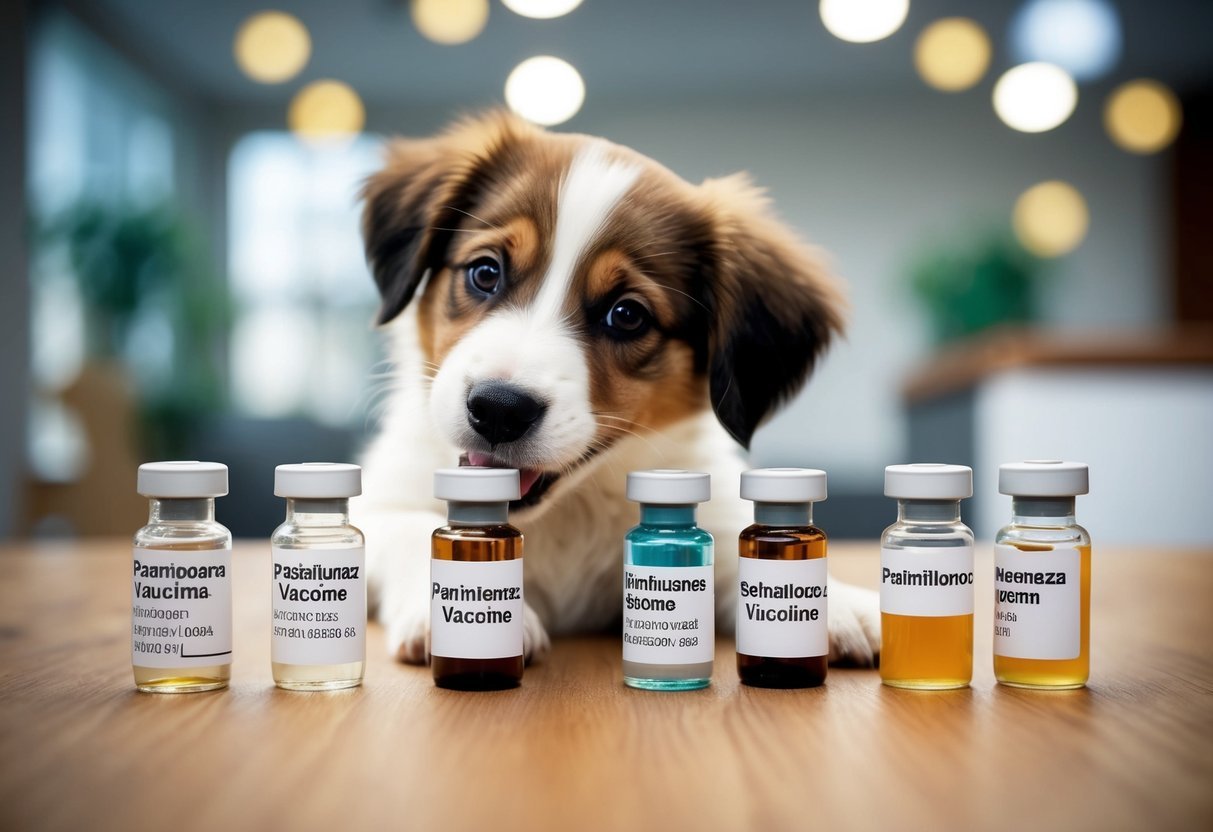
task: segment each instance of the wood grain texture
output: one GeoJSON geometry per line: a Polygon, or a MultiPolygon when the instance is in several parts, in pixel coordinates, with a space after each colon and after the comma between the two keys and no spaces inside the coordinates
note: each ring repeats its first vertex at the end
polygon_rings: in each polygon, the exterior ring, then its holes
{"type": "MultiPolygon", "coordinates": [[[[426,669],[396,665],[386,657],[381,630],[372,626],[365,687],[325,694],[279,692],[271,683],[269,665],[269,554],[267,544],[240,544],[234,560],[236,633],[233,684],[228,692],[172,696],[135,693],[129,669],[129,548],[119,542],[0,548],[0,829],[454,829],[1066,829],[1213,829],[1213,557],[1194,551],[1095,550],[1092,682],[1083,692],[1040,693],[1001,688],[991,682],[990,552],[979,553],[977,668],[972,689],[928,694],[883,688],[875,671],[832,669],[826,687],[804,691],[752,690],[736,683],[731,640],[719,643],[713,687],[683,694],[635,691],[622,687],[618,638],[560,639],[546,663],[528,669],[522,689],[491,693],[464,693],[435,689],[426,669]]],[[[831,548],[835,576],[875,586],[878,560],[875,544],[831,548]]]]}

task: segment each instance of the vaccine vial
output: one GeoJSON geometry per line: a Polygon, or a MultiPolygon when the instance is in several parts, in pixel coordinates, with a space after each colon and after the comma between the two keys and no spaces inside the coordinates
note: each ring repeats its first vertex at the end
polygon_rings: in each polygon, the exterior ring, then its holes
{"type": "Polygon", "coordinates": [[[972,470],[968,466],[922,463],[888,466],[885,470],[885,495],[898,499],[898,519],[882,535],[880,597],[882,625],[880,672],[883,683],[894,687],[927,690],[963,688],[971,682],[973,658],[974,563],[972,531],[961,521],[960,500],[972,496],[972,470]]]}
{"type": "Polygon", "coordinates": [[[140,691],[158,693],[184,693],[218,689],[228,687],[232,650],[231,564],[231,532],[215,521],[215,498],[228,494],[227,467],[219,463],[191,461],[145,463],[138,468],[137,493],[149,498],[149,522],[134,535],[132,591],[132,661],[135,684],[140,691]]]}
{"type": "Polygon", "coordinates": [[[713,669],[715,620],[713,536],[696,525],[696,505],[710,500],[710,477],[704,473],[667,469],[632,472],[627,477],[627,499],[640,503],[640,523],[629,531],[624,541],[623,672],[626,686],[653,690],[686,690],[708,687],[713,669]]]}
{"type": "Polygon", "coordinates": [[[519,686],[524,668],[523,534],[508,523],[509,502],[520,498],[520,479],[518,470],[467,466],[434,472],[434,496],[448,502],[448,525],[435,530],[432,536],[431,582],[431,662],[434,681],[439,687],[463,690],[493,690],[519,686]]]}
{"type": "Polygon", "coordinates": [[[999,683],[1019,687],[1047,689],[1067,689],[1085,686],[1089,675],[1089,647],[1091,544],[1089,533],[1075,522],[1075,496],[1088,493],[1088,467],[1084,463],[1050,460],[1003,464],[999,470],[999,492],[1012,496],[1012,522],[997,533],[995,544],[994,672],[999,683]]]}
{"type": "Polygon", "coordinates": [[[305,691],[332,690],[360,686],[364,675],[366,615],[365,551],[363,533],[349,523],[349,498],[361,494],[361,469],[358,465],[335,463],[280,464],[275,471],[274,495],[286,498],[286,519],[272,534],[271,639],[271,669],[275,684],[284,689],[305,691]]]}
{"type": "Polygon", "coordinates": [[[754,524],[741,531],[739,540],[738,589],[736,635],[738,675],[742,684],[775,688],[819,687],[826,680],[828,652],[826,534],[813,524],[813,503],[826,500],[826,473],[818,469],[770,468],[747,471],[741,475],[741,498],[754,501],[754,524]]]}

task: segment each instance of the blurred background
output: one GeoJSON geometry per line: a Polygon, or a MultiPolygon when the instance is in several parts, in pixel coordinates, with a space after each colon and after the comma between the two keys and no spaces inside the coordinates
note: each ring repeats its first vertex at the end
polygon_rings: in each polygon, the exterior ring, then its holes
{"type": "Polygon", "coordinates": [[[0,537],[132,533],[146,513],[133,488],[136,464],[154,458],[213,458],[231,466],[232,484],[219,518],[241,536],[266,536],[280,520],[271,474],[278,462],[354,459],[373,424],[388,378],[371,320],[377,299],[360,250],[355,193],[391,134],[427,134],[466,110],[501,104],[554,129],[600,134],[650,155],[692,181],[745,169],[769,189],[782,216],[825,251],[850,290],[852,325],[802,394],[755,438],[753,461],[827,468],[832,491],[817,520],[836,537],[876,537],[896,510],[881,494],[884,464],[941,460],[974,465],[978,492],[965,515],[983,536],[1002,524],[1010,503],[996,494],[996,464],[1019,458],[1075,458],[1092,464],[1092,495],[1079,502],[1079,517],[1101,541],[1210,544],[1213,534],[1201,508],[1213,491],[1213,10],[1208,0],[412,0],[283,0],[268,7],[251,0],[8,0],[0,11],[0,286],[0,537]]]}

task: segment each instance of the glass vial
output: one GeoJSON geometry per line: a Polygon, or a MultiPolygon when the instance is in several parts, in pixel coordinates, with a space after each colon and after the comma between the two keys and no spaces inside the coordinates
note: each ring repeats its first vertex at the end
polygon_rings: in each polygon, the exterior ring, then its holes
{"type": "Polygon", "coordinates": [[[1082,463],[1050,460],[1005,464],[999,468],[999,491],[1012,497],[1012,522],[997,533],[995,545],[994,673],[999,683],[1019,687],[1047,689],[1067,689],[1085,686],[1089,676],[1089,647],[1091,548],[1090,534],[1075,521],[1075,496],[1089,493],[1088,466],[1082,463]]]}
{"type": "Polygon", "coordinates": [[[150,500],[149,522],[134,535],[132,594],[132,661],[135,684],[140,691],[159,693],[195,692],[225,688],[229,683],[232,646],[231,567],[231,532],[214,520],[215,498],[228,494],[227,467],[219,463],[190,461],[144,463],[138,470],[137,491],[150,500]]]}
{"type": "Polygon", "coordinates": [[[706,473],[663,469],[628,473],[627,499],[640,503],[640,524],[629,531],[624,541],[623,672],[626,686],[653,690],[684,690],[708,687],[713,668],[715,620],[713,536],[696,525],[696,506],[710,499],[710,478],[706,473]]]}
{"type": "Polygon", "coordinates": [[[885,495],[898,499],[898,519],[882,535],[880,592],[882,627],[880,673],[884,685],[928,691],[968,687],[972,677],[973,655],[974,565],[972,532],[961,520],[960,500],[972,496],[972,470],[968,466],[922,463],[888,466],[885,471],[885,495]]]}
{"type": "Polygon", "coordinates": [[[754,501],[754,524],[743,530],[739,537],[737,624],[737,667],[740,680],[747,685],[776,688],[798,688],[819,686],[826,680],[828,652],[826,534],[812,523],[813,503],[826,500],[826,473],[817,469],[773,468],[745,471],[741,476],[741,498],[754,501]]]}
{"type": "Polygon", "coordinates": [[[283,689],[304,691],[333,690],[361,685],[365,664],[366,596],[364,537],[349,521],[349,498],[361,494],[361,469],[358,465],[335,463],[301,463],[276,466],[274,495],[287,498],[285,521],[272,534],[271,639],[271,669],[275,683],[283,689]]]}
{"type": "Polygon", "coordinates": [[[434,496],[448,502],[448,525],[435,530],[432,536],[431,582],[431,662],[434,681],[439,687],[463,690],[494,690],[519,686],[524,668],[523,534],[508,523],[509,502],[520,498],[520,481],[517,469],[467,467],[435,471],[434,496]]]}

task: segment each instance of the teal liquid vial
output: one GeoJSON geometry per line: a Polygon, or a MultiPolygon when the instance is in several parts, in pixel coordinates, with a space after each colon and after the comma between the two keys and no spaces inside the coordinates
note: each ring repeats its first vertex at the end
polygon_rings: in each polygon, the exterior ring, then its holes
{"type": "Polygon", "coordinates": [[[713,667],[715,611],[713,537],[696,525],[696,506],[710,498],[710,479],[708,474],[677,470],[653,470],[629,473],[627,484],[627,498],[640,503],[640,523],[625,536],[623,618],[623,673],[626,686],[654,690],[690,690],[709,686],[713,667]]]}

